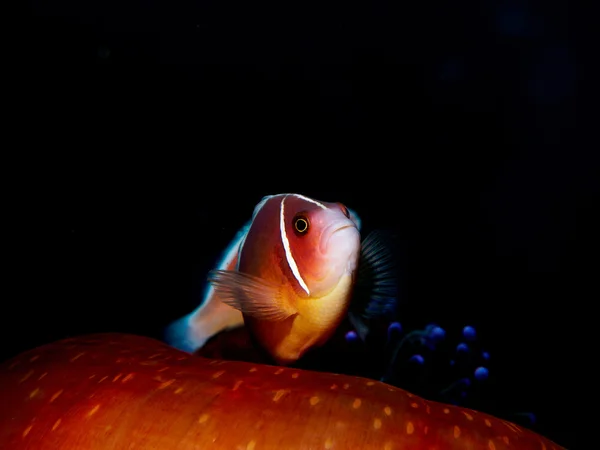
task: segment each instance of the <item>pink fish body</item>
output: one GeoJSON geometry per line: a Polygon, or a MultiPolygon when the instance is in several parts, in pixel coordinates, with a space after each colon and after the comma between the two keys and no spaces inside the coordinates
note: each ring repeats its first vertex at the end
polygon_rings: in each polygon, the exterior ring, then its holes
{"type": "MultiPolygon", "coordinates": [[[[347,312],[352,293],[361,247],[357,220],[346,207],[339,203],[322,202],[297,194],[280,194],[265,197],[256,207],[250,224],[240,232],[218,269],[210,273],[210,295],[196,312],[174,326],[183,328],[188,335],[207,336],[224,329],[239,326],[241,318],[259,345],[265,349],[277,363],[284,364],[296,361],[310,348],[321,345],[331,336],[347,312]]],[[[196,345],[181,345],[181,340],[166,338],[169,343],[181,349],[194,351],[205,342],[206,338],[196,340],[196,345]]]]}
{"type": "Polygon", "coordinates": [[[0,364],[0,448],[4,450],[85,450],[166,449],[191,450],[207,449],[258,450],[342,449],[347,450],[435,450],[458,449],[507,450],[562,450],[561,446],[525,428],[480,412],[426,400],[384,383],[357,377],[299,370],[283,367],[195,357],[152,339],[140,336],[112,333],[77,337],[53,343],[28,351],[0,364]]]}

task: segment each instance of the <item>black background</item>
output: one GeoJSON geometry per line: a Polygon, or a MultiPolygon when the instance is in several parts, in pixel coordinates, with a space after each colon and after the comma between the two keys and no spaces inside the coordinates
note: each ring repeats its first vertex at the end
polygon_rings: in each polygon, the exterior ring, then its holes
{"type": "Polygon", "coordinates": [[[477,326],[495,358],[494,397],[484,408],[489,411],[534,410],[538,416],[537,430],[570,448],[577,448],[574,430],[580,400],[592,386],[586,377],[590,328],[586,320],[599,296],[592,277],[598,273],[598,156],[589,131],[592,114],[581,104],[586,46],[586,15],[561,3],[530,4],[526,9],[512,2],[404,4],[378,1],[369,3],[135,2],[54,2],[34,2],[19,41],[20,68],[13,114],[22,172],[8,187],[8,197],[17,207],[7,220],[15,226],[6,238],[17,250],[10,266],[3,315],[3,357],[66,335],[99,331],[130,331],[159,337],[163,326],[197,306],[206,272],[263,195],[296,191],[326,201],[342,201],[360,214],[367,228],[392,227],[405,241],[407,265],[401,319],[422,326],[432,319],[452,327],[467,321],[477,326]]]}

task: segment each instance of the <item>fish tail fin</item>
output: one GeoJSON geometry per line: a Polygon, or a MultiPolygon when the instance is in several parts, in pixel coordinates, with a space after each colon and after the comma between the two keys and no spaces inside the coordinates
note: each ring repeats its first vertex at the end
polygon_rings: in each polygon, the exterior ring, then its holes
{"type": "MultiPolygon", "coordinates": [[[[164,330],[163,339],[167,344],[184,351],[192,353],[202,348],[211,337],[224,330],[236,328],[244,324],[241,312],[224,303],[215,296],[214,288],[208,284],[205,291],[204,299],[199,307],[192,312],[170,323],[164,330]]],[[[229,245],[223,253],[217,265],[217,269],[226,270],[236,270],[239,249],[242,244],[249,229],[252,221],[250,220],[240,228],[229,245]]]]}
{"type": "Polygon", "coordinates": [[[210,336],[206,333],[198,332],[199,330],[195,330],[191,325],[192,314],[188,314],[172,322],[164,329],[163,336],[166,343],[178,349],[186,352],[193,353],[204,345],[210,336]]]}
{"type": "Polygon", "coordinates": [[[187,352],[192,353],[202,348],[209,339],[220,332],[226,330],[236,328],[243,325],[243,317],[241,312],[215,298],[209,298],[207,302],[193,312],[174,321],[165,328],[164,333],[164,339],[166,343],[174,347],[187,352]]]}

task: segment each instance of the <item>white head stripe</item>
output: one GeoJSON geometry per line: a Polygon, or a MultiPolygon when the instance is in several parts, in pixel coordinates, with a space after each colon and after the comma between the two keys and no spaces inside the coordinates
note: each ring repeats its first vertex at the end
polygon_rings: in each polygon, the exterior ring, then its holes
{"type": "Polygon", "coordinates": [[[300,285],[309,296],[310,292],[306,284],[302,278],[295,261],[291,252],[290,245],[287,235],[285,227],[284,208],[284,202],[287,195],[283,197],[280,206],[280,232],[283,245],[285,252],[286,258],[289,266],[294,276],[300,285]]]}
{"type": "Polygon", "coordinates": [[[323,209],[327,209],[327,207],[323,204],[317,201],[299,194],[289,194],[303,200],[314,204],[322,208],[323,209]]]}

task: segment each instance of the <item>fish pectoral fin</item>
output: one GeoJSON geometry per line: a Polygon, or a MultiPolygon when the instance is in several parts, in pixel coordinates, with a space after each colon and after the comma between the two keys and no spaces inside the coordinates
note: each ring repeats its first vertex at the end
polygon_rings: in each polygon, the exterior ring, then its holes
{"type": "Polygon", "coordinates": [[[392,236],[380,230],[376,230],[370,233],[364,240],[361,246],[361,250],[355,294],[353,301],[352,309],[367,319],[373,319],[393,315],[397,306],[398,298],[398,283],[397,260],[392,236]]]}
{"type": "Polygon", "coordinates": [[[211,270],[208,275],[208,280],[214,288],[216,294],[220,300],[247,315],[261,320],[283,320],[297,313],[297,309],[288,300],[283,294],[281,287],[255,276],[232,270],[211,270]]]}

